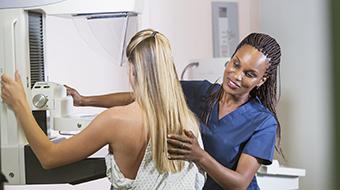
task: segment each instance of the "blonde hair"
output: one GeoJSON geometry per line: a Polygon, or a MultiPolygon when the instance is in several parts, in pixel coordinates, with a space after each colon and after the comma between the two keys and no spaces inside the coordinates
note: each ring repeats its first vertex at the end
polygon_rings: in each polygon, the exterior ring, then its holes
{"type": "Polygon", "coordinates": [[[139,32],[132,38],[127,48],[126,52],[129,62],[133,65],[132,69],[134,80],[132,86],[136,100],[142,109],[144,122],[144,126],[146,126],[149,132],[153,155],[153,159],[159,172],[177,172],[183,169],[184,162],[171,160],[167,159],[167,135],[170,133],[183,134],[183,129],[192,130],[197,137],[199,133],[198,124],[195,115],[188,109],[182,89],[178,79],[172,57],[170,45],[168,39],[162,34],[151,29],[147,29],[139,32]]]}

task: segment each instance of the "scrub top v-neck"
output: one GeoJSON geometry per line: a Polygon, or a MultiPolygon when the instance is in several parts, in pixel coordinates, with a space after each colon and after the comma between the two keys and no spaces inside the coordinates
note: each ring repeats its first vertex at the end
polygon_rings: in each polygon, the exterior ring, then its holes
{"type": "MultiPolygon", "coordinates": [[[[215,159],[224,166],[235,171],[241,154],[244,153],[252,156],[260,160],[262,164],[271,164],[273,158],[275,143],[276,129],[277,123],[274,117],[270,111],[264,107],[259,99],[255,97],[250,99],[250,100],[232,112],[219,119],[218,109],[219,109],[218,101],[214,102],[210,118],[207,125],[206,125],[201,122],[200,129],[205,150],[215,159]]],[[[221,85],[217,85],[212,88],[212,84],[207,81],[182,81],[181,84],[188,104],[191,110],[199,117],[201,116],[203,111],[204,111],[208,95],[213,92],[217,91],[221,85]]],[[[207,180],[203,189],[214,189],[215,190],[222,189],[213,179],[208,176],[207,180]]],[[[254,177],[247,190],[254,190],[259,189],[256,181],[256,177],[254,177]]]]}

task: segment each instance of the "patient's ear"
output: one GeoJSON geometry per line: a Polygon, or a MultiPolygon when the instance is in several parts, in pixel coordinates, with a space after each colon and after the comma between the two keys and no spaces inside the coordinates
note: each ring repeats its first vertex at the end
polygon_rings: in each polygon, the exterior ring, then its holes
{"type": "Polygon", "coordinates": [[[133,64],[129,63],[128,74],[129,72],[129,81],[132,87],[133,87],[136,79],[136,73],[135,66],[133,64]]]}

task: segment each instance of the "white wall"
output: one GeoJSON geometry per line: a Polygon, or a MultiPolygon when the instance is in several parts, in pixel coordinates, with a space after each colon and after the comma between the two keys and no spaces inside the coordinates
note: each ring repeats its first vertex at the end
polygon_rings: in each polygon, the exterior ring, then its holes
{"type": "Polygon", "coordinates": [[[297,1],[291,0],[284,1],[280,0],[261,0],[260,12],[261,16],[260,26],[262,31],[272,34],[280,43],[282,50],[282,62],[281,71],[282,95],[279,107],[279,116],[282,122],[283,130],[283,144],[289,166],[301,167],[306,169],[306,177],[302,177],[301,189],[308,190],[331,189],[330,175],[332,164],[331,127],[330,107],[331,103],[330,86],[330,65],[328,23],[327,13],[328,13],[327,1],[321,0],[301,0],[297,1]]]}
{"type": "MultiPolygon", "coordinates": [[[[93,28],[89,29],[89,35],[84,31],[88,25],[75,20],[52,16],[46,17],[46,50],[47,72],[50,81],[56,82],[62,84],[66,84],[75,88],[83,95],[95,95],[129,90],[130,86],[128,81],[126,65],[121,68],[119,61],[121,50],[115,46],[109,47],[110,43],[115,44],[121,44],[120,32],[122,29],[116,28],[117,32],[111,27],[112,22],[108,23],[108,27],[104,30],[98,31],[93,28]],[[105,42],[98,40],[91,40],[91,32],[100,32],[100,36],[108,32],[112,34],[112,38],[107,38],[108,43],[102,44],[105,42]]],[[[98,108],[80,107],[74,107],[74,114],[92,114],[97,113],[103,110],[98,108]]]]}
{"type": "Polygon", "coordinates": [[[240,36],[239,34],[241,40],[245,37],[251,32],[258,31],[260,30],[260,10],[259,5],[260,0],[240,0],[238,1],[239,7],[239,14],[240,22],[239,20],[240,36]]]}
{"type": "Polygon", "coordinates": [[[149,15],[144,17],[143,28],[152,28],[159,31],[168,37],[172,46],[172,49],[175,63],[177,67],[177,71],[181,71],[184,67],[191,59],[198,58],[212,57],[212,39],[211,16],[211,0],[199,0],[201,1],[193,0],[170,0],[166,1],[152,0],[145,0],[145,7],[143,15],[149,15]]]}
{"type": "MultiPolygon", "coordinates": [[[[209,58],[213,58],[212,29],[212,12],[211,3],[215,0],[145,0],[145,4],[142,21],[141,28],[152,28],[157,30],[166,35],[169,39],[172,46],[173,54],[178,73],[179,75],[185,66],[193,59],[209,58]]],[[[235,2],[239,2],[239,19],[240,23],[239,27],[240,37],[241,39],[251,31],[258,28],[259,16],[258,9],[252,9],[252,7],[257,6],[258,8],[258,0],[244,0],[240,1],[234,0],[221,0],[219,1],[235,2]]]]}

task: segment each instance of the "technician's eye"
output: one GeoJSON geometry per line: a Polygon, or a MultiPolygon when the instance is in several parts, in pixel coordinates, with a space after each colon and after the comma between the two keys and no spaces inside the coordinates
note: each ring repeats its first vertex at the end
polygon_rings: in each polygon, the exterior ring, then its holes
{"type": "Polygon", "coordinates": [[[240,63],[236,61],[234,62],[233,63],[233,67],[235,68],[239,68],[240,67],[240,63]]]}
{"type": "Polygon", "coordinates": [[[258,76],[254,73],[250,72],[246,72],[245,75],[250,78],[255,78],[258,76]]]}

